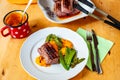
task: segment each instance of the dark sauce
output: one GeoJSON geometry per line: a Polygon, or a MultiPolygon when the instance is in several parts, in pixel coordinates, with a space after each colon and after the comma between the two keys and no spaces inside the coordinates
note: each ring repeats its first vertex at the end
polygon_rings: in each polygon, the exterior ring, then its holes
{"type": "Polygon", "coordinates": [[[65,16],[61,16],[61,17],[58,16],[59,19],[65,19],[70,18],[74,16],[76,16],[82,13],[80,12],[79,12],[75,14],[70,15],[72,14],[69,15],[69,14],[65,16]]]}

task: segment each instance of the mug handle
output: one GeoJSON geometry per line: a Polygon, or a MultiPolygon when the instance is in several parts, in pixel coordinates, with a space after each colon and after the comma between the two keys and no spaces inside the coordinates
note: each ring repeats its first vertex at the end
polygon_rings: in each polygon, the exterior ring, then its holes
{"type": "Polygon", "coordinates": [[[1,32],[2,36],[7,37],[9,35],[10,35],[11,32],[9,27],[8,26],[4,26],[6,27],[1,28],[1,32]],[[4,32],[7,28],[8,29],[8,33],[4,34],[4,32]]]}

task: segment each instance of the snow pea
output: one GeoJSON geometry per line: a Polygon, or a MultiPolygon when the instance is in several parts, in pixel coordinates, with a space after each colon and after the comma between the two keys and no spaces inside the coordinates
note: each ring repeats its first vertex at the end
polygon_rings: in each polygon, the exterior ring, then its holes
{"type": "Polygon", "coordinates": [[[66,54],[64,60],[65,58],[65,62],[68,68],[70,68],[71,63],[73,58],[76,53],[76,50],[68,48],[67,48],[66,52],[67,51],[66,53],[68,54],[66,54]]]}
{"type": "Polygon", "coordinates": [[[64,68],[64,69],[68,70],[70,69],[66,66],[63,55],[62,54],[60,50],[59,52],[60,62],[64,68]]]}
{"type": "Polygon", "coordinates": [[[51,38],[52,34],[49,34],[46,39],[45,42],[49,42],[51,38]]]}
{"type": "Polygon", "coordinates": [[[71,64],[71,68],[73,68],[78,64],[85,60],[85,58],[80,58],[80,59],[76,57],[72,63],[71,64]]]}

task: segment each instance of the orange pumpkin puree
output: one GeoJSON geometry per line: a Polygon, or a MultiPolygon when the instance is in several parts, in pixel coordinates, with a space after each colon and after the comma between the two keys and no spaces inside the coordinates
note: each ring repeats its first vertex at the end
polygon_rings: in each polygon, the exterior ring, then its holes
{"type": "Polygon", "coordinates": [[[51,66],[47,64],[46,63],[45,59],[41,56],[38,56],[35,61],[38,65],[46,67],[47,67],[51,66]]]}

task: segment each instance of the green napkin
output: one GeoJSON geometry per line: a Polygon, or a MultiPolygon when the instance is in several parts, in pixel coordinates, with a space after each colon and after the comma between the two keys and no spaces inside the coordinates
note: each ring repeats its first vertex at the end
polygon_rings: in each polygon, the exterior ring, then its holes
{"type": "MultiPolygon", "coordinates": [[[[98,43],[98,48],[99,52],[100,62],[102,62],[105,57],[113,45],[113,42],[112,42],[101,37],[97,36],[99,44],[98,43]]],[[[86,30],[79,28],[77,31],[78,34],[82,36],[85,41],[86,41],[86,30]]],[[[90,57],[89,55],[88,59],[87,66],[91,71],[92,69],[90,57]]],[[[93,50],[94,56],[95,54],[94,47],[93,50]]],[[[88,44],[88,48],[89,48],[89,44],[87,43],[88,44]]],[[[93,43],[92,42],[92,47],[93,47],[93,43]]]]}

